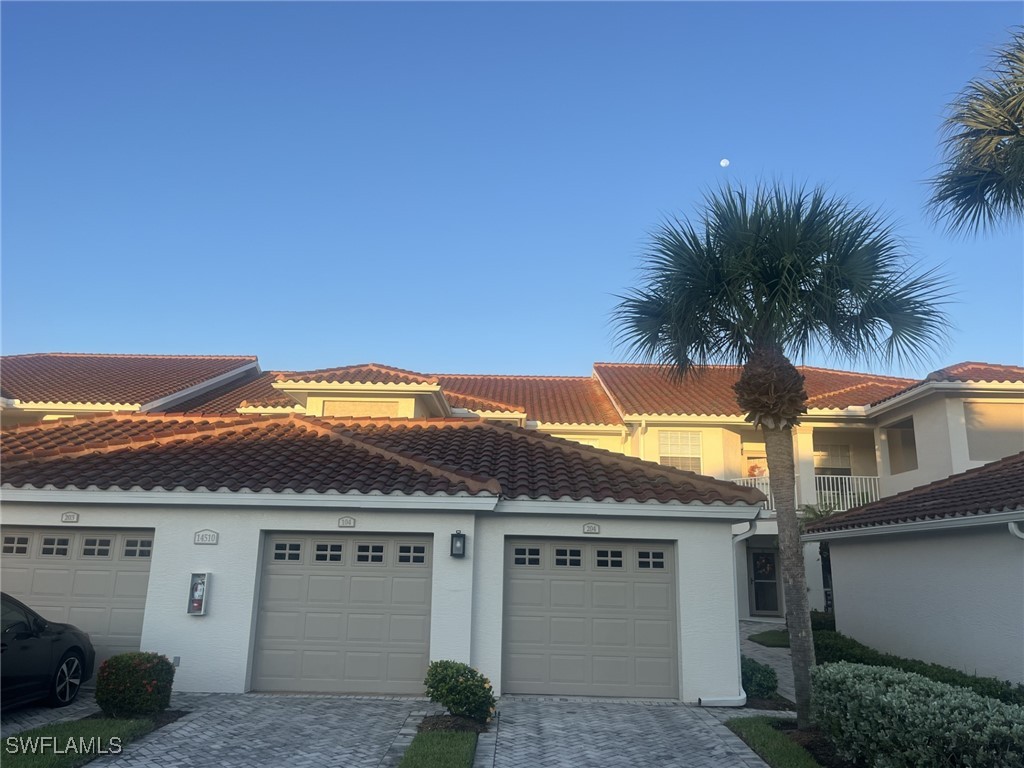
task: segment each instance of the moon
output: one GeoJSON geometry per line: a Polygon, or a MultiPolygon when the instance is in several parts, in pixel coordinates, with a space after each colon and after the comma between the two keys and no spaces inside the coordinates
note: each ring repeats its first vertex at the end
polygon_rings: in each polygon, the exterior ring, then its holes
{"type": "Polygon", "coordinates": [[[722,158],[720,162],[720,167],[724,168],[728,167],[730,165],[730,161],[726,158],[722,158]]]}

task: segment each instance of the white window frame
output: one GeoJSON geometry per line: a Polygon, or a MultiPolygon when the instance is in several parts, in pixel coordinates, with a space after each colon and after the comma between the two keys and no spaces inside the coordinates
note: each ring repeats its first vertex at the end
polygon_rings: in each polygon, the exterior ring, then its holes
{"type": "Polygon", "coordinates": [[[660,464],[698,473],[702,473],[702,432],[694,430],[659,430],[658,439],[658,455],[660,464]]]}

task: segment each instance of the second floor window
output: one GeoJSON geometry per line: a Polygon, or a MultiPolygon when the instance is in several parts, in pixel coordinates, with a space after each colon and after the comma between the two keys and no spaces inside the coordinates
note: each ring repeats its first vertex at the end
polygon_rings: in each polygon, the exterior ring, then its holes
{"type": "Polygon", "coordinates": [[[661,430],[659,434],[659,464],[699,473],[701,472],[701,433],[697,431],[669,431],[661,430]]]}
{"type": "Polygon", "coordinates": [[[824,444],[815,447],[814,452],[815,475],[848,476],[852,475],[851,451],[849,445],[835,444],[824,444]]]}

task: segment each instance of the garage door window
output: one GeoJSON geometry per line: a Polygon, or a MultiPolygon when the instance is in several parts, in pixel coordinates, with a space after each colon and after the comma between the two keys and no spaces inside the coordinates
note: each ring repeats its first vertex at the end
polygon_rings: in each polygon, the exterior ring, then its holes
{"type": "Polygon", "coordinates": [[[623,550],[618,550],[598,549],[596,552],[596,567],[601,568],[623,568],[623,550]]]}
{"type": "Polygon", "coordinates": [[[2,553],[5,555],[27,555],[29,548],[29,537],[25,536],[4,536],[3,539],[2,553]]]}
{"type": "Polygon", "coordinates": [[[376,565],[384,565],[384,559],[385,545],[382,543],[362,543],[357,545],[357,563],[376,565]]]}
{"type": "Polygon", "coordinates": [[[343,562],[342,558],[343,552],[343,545],[339,543],[316,542],[314,546],[314,562],[321,563],[339,563],[343,562]]]}
{"type": "Polygon", "coordinates": [[[126,538],[124,545],[123,556],[126,558],[150,558],[152,553],[152,539],[148,539],[126,538]]]}
{"type": "Polygon", "coordinates": [[[574,548],[561,548],[555,547],[555,567],[582,567],[582,550],[574,548]]]}
{"type": "Polygon", "coordinates": [[[664,569],[665,565],[664,556],[664,551],[639,550],[637,554],[638,559],[637,566],[640,569],[664,569]]]}
{"type": "Polygon", "coordinates": [[[426,545],[399,545],[398,552],[398,563],[409,565],[426,565],[426,545]]]}
{"type": "Polygon", "coordinates": [[[110,558],[111,544],[112,540],[109,538],[96,538],[86,537],[83,541],[82,556],[93,558],[110,558]]]}
{"type": "Polygon", "coordinates": [[[515,547],[513,562],[515,566],[540,566],[540,549],[533,547],[515,547]]]}
{"type": "Polygon", "coordinates": [[[301,560],[301,543],[297,542],[276,542],[274,548],[273,559],[276,561],[289,561],[296,562],[301,560]]]}
{"type": "Polygon", "coordinates": [[[54,557],[67,557],[69,553],[69,545],[70,539],[66,537],[60,537],[44,536],[42,540],[41,556],[54,557]]]}

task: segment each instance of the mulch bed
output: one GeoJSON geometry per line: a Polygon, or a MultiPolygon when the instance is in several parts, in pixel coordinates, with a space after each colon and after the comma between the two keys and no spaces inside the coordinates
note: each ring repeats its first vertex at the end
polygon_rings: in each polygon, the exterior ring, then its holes
{"type": "Polygon", "coordinates": [[[485,733],[488,729],[487,724],[482,724],[467,718],[451,715],[426,716],[417,729],[421,732],[466,732],[485,733]]]}
{"type": "Polygon", "coordinates": [[[809,752],[822,768],[856,768],[854,764],[843,759],[838,756],[830,740],[822,732],[815,728],[802,731],[796,730],[796,721],[785,721],[774,726],[784,733],[793,741],[809,752]]]}
{"type": "Polygon", "coordinates": [[[748,696],[747,703],[743,706],[746,708],[765,710],[796,711],[796,705],[786,699],[781,697],[775,698],[757,698],[748,696]]]}

